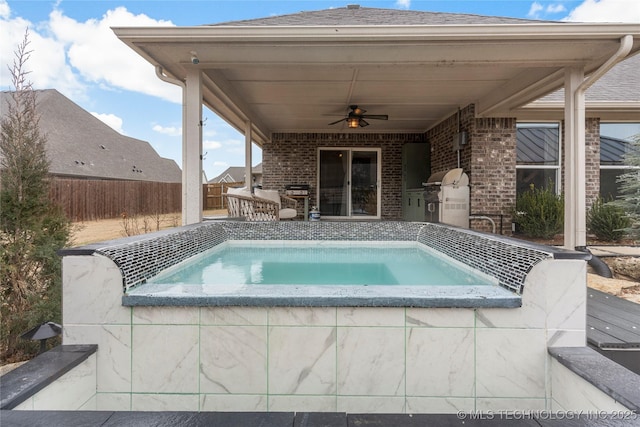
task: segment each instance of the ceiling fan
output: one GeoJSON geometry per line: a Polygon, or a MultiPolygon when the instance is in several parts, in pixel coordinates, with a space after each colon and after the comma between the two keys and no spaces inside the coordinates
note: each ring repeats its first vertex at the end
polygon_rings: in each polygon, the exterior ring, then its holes
{"type": "Polygon", "coordinates": [[[388,115],[366,115],[366,110],[360,108],[356,105],[352,105],[349,107],[351,110],[345,118],[336,121],[328,124],[333,125],[341,122],[346,121],[349,128],[363,127],[370,125],[365,119],[388,120],[388,115]]]}

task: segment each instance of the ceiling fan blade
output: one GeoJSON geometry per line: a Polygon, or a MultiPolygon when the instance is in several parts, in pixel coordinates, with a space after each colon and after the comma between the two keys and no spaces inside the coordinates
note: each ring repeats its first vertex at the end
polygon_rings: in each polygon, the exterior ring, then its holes
{"type": "Polygon", "coordinates": [[[365,127],[369,125],[369,123],[362,118],[360,118],[359,122],[359,126],[361,127],[365,127]]]}
{"type": "Polygon", "coordinates": [[[343,118],[341,119],[328,124],[329,125],[334,125],[340,122],[347,120],[346,118],[343,118]]]}
{"type": "Polygon", "coordinates": [[[362,118],[381,120],[388,120],[388,115],[363,115],[362,118]]]}

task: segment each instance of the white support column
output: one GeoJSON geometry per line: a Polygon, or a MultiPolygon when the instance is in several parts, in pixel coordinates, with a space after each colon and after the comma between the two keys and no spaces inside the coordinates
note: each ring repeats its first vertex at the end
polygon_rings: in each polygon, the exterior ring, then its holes
{"type": "Polygon", "coordinates": [[[566,68],[565,73],[565,155],[564,184],[565,204],[564,227],[564,248],[573,249],[586,246],[586,178],[585,119],[585,99],[584,92],[580,87],[584,79],[584,70],[580,68],[566,68]]]}
{"type": "Polygon", "coordinates": [[[203,205],[202,172],[202,82],[200,70],[194,68],[187,70],[185,93],[185,112],[183,124],[183,132],[184,132],[182,157],[182,224],[186,225],[201,222],[203,205]]]}
{"type": "Polygon", "coordinates": [[[246,187],[252,191],[253,182],[252,179],[252,126],[251,121],[247,121],[245,128],[245,183],[246,187]]]}

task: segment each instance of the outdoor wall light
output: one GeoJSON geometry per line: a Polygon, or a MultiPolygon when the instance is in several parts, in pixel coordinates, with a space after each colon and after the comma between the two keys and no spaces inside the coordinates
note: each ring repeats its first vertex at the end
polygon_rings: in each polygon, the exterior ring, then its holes
{"type": "Polygon", "coordinates": [[[192,64],[196,65],[200,62],[196,52],[194,51],[192,51],[190,52],[191,56],[191,60],[192,64]]]}

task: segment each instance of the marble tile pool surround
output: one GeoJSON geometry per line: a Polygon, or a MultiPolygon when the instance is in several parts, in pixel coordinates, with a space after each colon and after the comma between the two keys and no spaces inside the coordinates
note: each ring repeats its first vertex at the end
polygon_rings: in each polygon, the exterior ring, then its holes
{"type": "Polygon", "coordinates": [[[139,238],[130,238],[122,242],[115,241],[107,245],[93,245],[61,251],[63,255],[70,255],[94,252],[108,257],[121,269],[125,291],[142,283],[166,269],[228,240],[333,241],[416,241],[472,268],[496,278],[501,286],[518,294],[522,293],[525,276],[535,264],[544,259],[587,259],[584,253],[551,248],[458,228],[426,223],[404,222],[269,222],[215,221],[180,228],[170,232],[163,232],[139,238]]]}
{"type": "MultiPolygon", "coordinates": [[[[63,344],[98,344],[96,410],[282,411],[321,411],[411,413],[454,413],[459,410],[552,409],[551,362],[547,347],[580,347],[586,344],[586,264],[583,258],[550,254],[532,266],[525,276],[520,308],[316,307],[257,306],[122,306],[123,273],[113,260],[102,254],[102,246],[63,253],[63,344]]],[[[334,227],[340,230],[334,240],[344,240],[358,234],[357,228],[375,229],[376,223],[339,225],[296,225],[312,239],[317,230],[334,227]]],[[[244,229],[239,223],[213,223],[188,228],[212,227],[226,239],[238,238],[243,233],[269,230],[269,226],[262,224],[244,229]]],[[[409,239],[403,231],[411,229],[415,240],[423,224],[392,223],[383,228],[391,240],[409,239]]]]}

